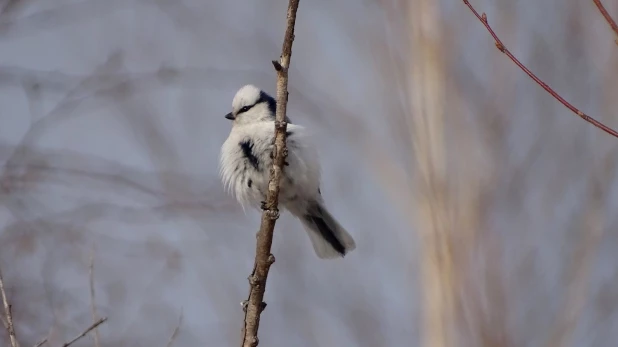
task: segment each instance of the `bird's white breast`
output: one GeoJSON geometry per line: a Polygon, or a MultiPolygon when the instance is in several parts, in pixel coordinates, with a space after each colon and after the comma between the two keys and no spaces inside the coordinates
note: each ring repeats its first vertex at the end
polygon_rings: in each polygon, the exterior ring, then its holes
{"type": "MultiPolygon", "coordinates": [[[[270,157],[272,147],[274,131],[274,121],[262,122],[233,127],[229,136],[221,148],[220,167],[220,174],[226,190],[230,191],[243,206],[259,207],[261,201],[265,200],[272,161],[270,157]],[[247,156],[247,146],[251,146],[251,152],[255,159],[247,156]]],[[[284,167],[284,175],[281,180],[280,201],[284,208],[288,202],[312,198],[316,195],[319,188],[320,174],[320,167],[316,150],[304,132],[304,128],[298,125],[288,124],[288,165],[284,167]]]]}

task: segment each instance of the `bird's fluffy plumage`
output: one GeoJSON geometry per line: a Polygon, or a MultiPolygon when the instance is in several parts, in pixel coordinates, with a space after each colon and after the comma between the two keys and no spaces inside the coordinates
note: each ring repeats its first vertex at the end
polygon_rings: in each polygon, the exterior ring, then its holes
{"type": "MultiPolygon", "coordinates": [[[[274,139],[274,126],[276,103],[273,98],[253,85],[246,85],[237,92],[232,103],[232,112],[225,117],[233,121],[231,132],[221,148],[220,165],[220,174],[226,190],[232,193],[243,207],[247,206],[259,208],[266,197],[270,172],[274,139]]],[[[288,155],[280,184],[279,204],[299,219],[308,233],[316,254],[321,258],[341,257],[355,248],[355,242],[349,234],[326,209],[320,191],[320,165],[317,153],[304,127],[294,124],[287,124],[287,139],[288,155]]]]}

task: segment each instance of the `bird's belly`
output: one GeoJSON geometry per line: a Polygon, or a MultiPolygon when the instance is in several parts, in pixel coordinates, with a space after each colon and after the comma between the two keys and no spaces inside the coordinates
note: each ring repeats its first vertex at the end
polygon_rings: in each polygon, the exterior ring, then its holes
{"type": "MultiPolygon", "coordinates": [[[[241,204],[259,209],[262,202],[267,200],[268,189],[268,185],[270,177],[270,163],[265,163],[257,168],[251,165],[246,159],[241,157],[233,162],[233,166],[237,170],[231,170],[231,176],[232,188],[238,200],[241,204]]],[[[317,186],[310,179],[306,173],[297,169],[296,162],[292,160],[289,166],[285,167],[280,181],[279,202],[279,208],[284,209],[291,205],[296,205],[300,202],[315,196],[317,190],[317,186]]]]}
{"type": "MultiPolygon", "coordinates": [[[[262,202],[267,200],[269,176],[255,171],[248,175],[248,176],[251,181],[251,186],[248,185],[248,180],[245,180],[245,195],[244,200],[254,207],[259,208],[262,202]]],[[[284,174],[280,181],[279,198],[279,208],[282,209],[291,204],[295,204],[300,200],[306,199],[306,194],[304,191],[302,186],[299,187],[297,182],[284,174]]]]}

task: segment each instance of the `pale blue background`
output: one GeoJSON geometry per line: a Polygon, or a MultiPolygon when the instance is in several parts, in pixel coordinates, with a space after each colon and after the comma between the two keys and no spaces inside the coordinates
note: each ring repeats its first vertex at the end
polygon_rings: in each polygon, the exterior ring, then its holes
{"type": "MultiPolygon", "coordinates": [[[[88,256],[95,245],[95,278],[99,313],[110,318],[100,329],[103,346],[165,346],[183,308],[184,320],[175,346],[238,346],[242,316],[240,303],[247,295],[259,216],[254,210],[245,212],[223,191],[216,172],[219,149],[231,124],[224,118],[236,89],[249,82],[275,94],[275,74],[269,62],[280,54],[287,1],[44,0],[22,1],[0,14],[0,159],[5,165],[0,202],[0,264],[14,308],[17,332],[23,346],[30,346],[50,332],[50,346],[59,346],[89,324],[88,256]]],[[[414,212],[399,204],[413,194],[408,181],[386,182],[383,169],[372,155],[398,166],[413,162],[413,152],[397,130],[399,91],[385,72],[393,63],[384,58],[384,46],[404,53],[405,29],[388,19],[385,9],[390,1],[300,1],[290,76],[290,117],[316,132],[323,165],[323,191],[329,208],[353,234],[359,247],[342,261],[318,260],[298,222],[284,214],[278,223],[273,248],[277,261],[271,270],[260,332],[261,346],[415,346],[419,336],[418,240],[409,216],[414,212]],[[386,185],[396,183],[398,198],[386,185]]],[[[516,346],[543,346],[564,303],[565,274],[584,229],[578,219],[587,204],[588,181],[608,152],[616,152],[618,142],[569,113],[498,52],[482,26],[459,0],[441,1],[450,44],[445,48],[450,88],[458,88],[467,109],[448,104],[447,126],[456,143],[462,122],[478,141],[471,147],[449,146],[453,177],[473,177],[490,165],[497,167],[484,226],[504,241],[501,267],[509,304],[505,314],[510,337],[516,346]],[[504,128],[495,139],[488,129],[501,121],[504,128]]],[[[615,127],[618,84],[618,51],[609,28],[590,1],[560,0],[478,1],[473,4],[486,13],[509,48],[524,62],[581,109],[615,127]]],[[[602,181],[605,231],[589,282],[589,296],[575,333],[573,346],[612,346],[618,341],[615,308],[618,293],[615,174],[602,181]]],[[[609,9],[618,16],[618,2],[606,1],[609,9]]],[[[92,346],[87,337],[74,346],[92,346]]]]}

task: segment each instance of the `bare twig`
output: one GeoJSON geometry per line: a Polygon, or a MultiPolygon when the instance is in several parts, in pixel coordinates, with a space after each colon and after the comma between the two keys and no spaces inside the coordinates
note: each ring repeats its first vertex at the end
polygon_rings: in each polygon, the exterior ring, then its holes
{"type": "MultiPolygon", "coordinates": [[[[90,255],[89,276],[90,293],[92,318],[93,322],[97,322],[98,316],[96,306],[95,294],[94,283],[94,245],[90,255]]],[[[100,347],[100,338],[99,334],[98,329],[94,328],[94,341],[95,347],[100,347]]]]}
{"type": "Polygon", "coordinates": [[[258,345],[258,332],[260,315],[266,305],[263,301],[268,273],[271,266],[275,259],[271,252],[273,233],[276,220],[279,216],[278,207],[279,186],[285,159],[287,155],[286,140],[287,123],[285,122],[288,97],[287,87],[288,83],[288,72],[291,56],[291,50],[294,37],[294,28],[299,0],[290,0],[287,13],[287,25],[280,60],[272,62],[277,72],[277,102],[275,128],[275,140],[273,165],[271,169],[267,197],[262,215],[260,229],[257,234],[256,251],[254,269],[249,277],[250,291],[248,299],[243,305],[245,312],[244,326],[242,331],[243,337],[242,347],[254,347],[258,345]]]}
{"type": "Polygon", "coordinates": [[[509,58],[532,79],[555,98],[566,107],[584,120],[590,123],[598,128],[615,137],[618,137],[618,132],[591,117],[587,115],[567,101],[562,97],[548,85],[539,78],[517,59],[505,46],[488,23],[487,17],[485,13],[479,14],[468,0],[463,0],[464,4],[468,6],[473,13],[483,24],[494,39],[496,47],[509,58]]]}
{"type": "Polygon", "coordinates": [[[96,322],[91,325],[82,332],[82,333],[71,340],[62,345],[62,347],[68,347],[77,341],[85,336],[92,330],[96,328],[107,320],[107,317],[100,319],[96,322]]]}
{"type": "Polygon", "coordinates": [[[43,338],[33,346],[36,347],[40,347],[48,342],[49,337],[51,334],[53,330],[53,328],[51,328],[46,337],[43,338]]]}
{"type": "Polygon", "coordinates": [[[3,304],[6,318],[6,326],[9,336],[11,344],[11,347],[18,347],[18,343],[16,337],[14,329],[11,306],[8,302],[4,286],[4,284],[1,272],[0,273],[0,293],[2,297],[3,304]]]}
{"type": "Polygon", "coordinates": [[[172,347],[173,345],[173,343],[177,336],[179,332],[180,327],[182,324],[184,314],[183,313],[183,309],[181,309],[181,314],[180,312],[178,323],[173,332],[168,342],[167,347],[172,347]]]}
{"type": "MultiPolygon", "coordinates": [[[[593,1],[614,32],[617,36],[618,34],[618,25],[613,19],[607,11],[604,6],[601,2],[600,0],[593,0],[593,1]]],[[[616,42],[618,45],[618,40],[616,42]]]]}

